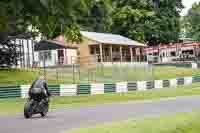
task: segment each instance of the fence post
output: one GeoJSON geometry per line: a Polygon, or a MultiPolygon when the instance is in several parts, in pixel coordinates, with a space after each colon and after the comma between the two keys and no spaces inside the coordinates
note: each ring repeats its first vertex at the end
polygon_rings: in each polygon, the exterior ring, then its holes
{"type": "Polygon", "coordinates": [[[58,68],[56,66],[56,75],[57,85],[59,83],[59,79],[58,72],[58,68]]]}
{"type": "Polygon", "coordinates": [[[45,52],[43,52],[43,65],[44,75],[45,81],[46,79],[46,67],[45,56],[45,52]]]}
{"type": "Polygon", "coordinates": [[[88,79],[88,85],[89,83],[89,56],[88,58],[88,62],[86,59],[87,63],[87,67],[88,79]]]}
{"type": "Polygon", "coordinates": [[[153,64],[149,65],[151,66],[151,70],[152,76],[151,74],[153,81],[154,79],[154,65],[153,64]]]}
{"type": "Polygon", "coordinates": [[[97,56],[95,56],[95,65],[94,78],[95,84],[97,82],[96,79],[97,71],[98,67],[97,56]]]}
{"type": "Polygon", "coordinates": [[[74,64],[72,64],[73,70],[73,82],[75,85],[75,73],[74,64]]]}
{"type": "Polygon", "coordinates": [[[79,82],[80,84],[81,76],[80,68],[81,66],[81,60],[80,62],[81,58],[79,56],[78,58],[79,62],[78,65],[79,63],[78,70],[79,78],[79,82]]]}

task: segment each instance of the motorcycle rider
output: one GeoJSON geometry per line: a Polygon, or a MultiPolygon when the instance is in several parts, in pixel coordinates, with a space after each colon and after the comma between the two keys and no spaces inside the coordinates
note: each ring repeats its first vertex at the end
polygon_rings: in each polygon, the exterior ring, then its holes
{"type": "Polygon", "coordinates": [[[48,103],[49,101],[48,97],[51,96],[50,92],[49,92],[47,83],[44,77],[45,76],[40,76],[35,80],[34,80],[30,88],[28,93],[30,98],[31,96],[31,90],[34,88],[41,88],[43,93],[44,93],[44,98],[43,99],[45,103],[48,103]]]}

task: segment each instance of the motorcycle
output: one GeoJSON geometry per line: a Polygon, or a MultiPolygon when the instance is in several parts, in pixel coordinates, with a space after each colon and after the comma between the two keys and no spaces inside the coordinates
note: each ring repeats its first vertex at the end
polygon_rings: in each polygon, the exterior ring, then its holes
{"type": "Polygon", "coordinates": [[[25,104],[24,109],[24,117],[27,119],[32,117],[32,115],[37,114],[41,114],[42,117],[45,117],[46,116],[49,109],[49,99],[47,100],[45,99],[44,94],[43,92],[42,94],[42,89],[38,88],[34,88],[31,91],[31,93],[30,97],[25,104]]]}

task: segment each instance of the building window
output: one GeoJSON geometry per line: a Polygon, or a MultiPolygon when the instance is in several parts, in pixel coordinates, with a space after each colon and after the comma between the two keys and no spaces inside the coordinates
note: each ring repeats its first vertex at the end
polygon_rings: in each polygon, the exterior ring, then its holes
{"type": "Polygon", "coordinates": [[[100,51],[99,47],[95,46],[90,46],[90,55],[96,55],[100,53],[100,51]]]}
{"type": "Polygon", "coordinates": [[[156,52],[153,53],[154,56],[158,56],[158,53],[156,52]]]}
{"type": "Polygon", "coordinates": [[[192,50],[186,50],[181,53],[186,54],[193,55],[194,53],[194,51],[192,50]]]}
{"type": "Polygon", "coordinates": [[[94,47],[90,47],[90,54],[93,55],[95,54],[95,48],[94,47]]]}
{"type": "Polygon", "coordinates": [[[175,53],[174,51],[169,54],[174,57],[176,56],[176,51],[175,53]]]}
{"type": "Polygon", "coordinates": [[[39,52],[39,59],[42,60],[51,60],[52,58],[51,51],[46,51],[44,52],[39,52]]]}

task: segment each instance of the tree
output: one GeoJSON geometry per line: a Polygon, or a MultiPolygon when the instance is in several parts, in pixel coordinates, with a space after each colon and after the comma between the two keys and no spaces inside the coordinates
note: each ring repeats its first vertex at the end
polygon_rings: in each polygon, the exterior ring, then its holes
{"type": "Polygon", "coordinates": [[[10,35],[15,37],[20,34],[28,32],[28,26],[32,26],[34,28],[38,29],[41,34],[47,39],[51,39],[61,33],[69,33],[65,34],[66,38],[71,41],[80,41],[81,35],[80,37],[79,27],[77,23],[77,18],[84,12],[86,8],[85,4],[85,0],[75,0],[71,1],[67,0],[58,0],[60,1],[54,0],[14,0],[10,1],[6,0],[1,0],[0,3],[1,8],[0,11],[0,47],[1,51],[0,60],[0,64],[9,66],[16,63],[16,59],[18,58],[16,54],[15,45],[12,40],[16,38],[9,38],[10,35]]]}
{"type": "Polygon", "coordinates": [[[182,27],[185,29],[186,33],[186,37],[193,38],[195,40],[200,40],[200,22],[199,24],[200,20],[200,2],[198,3],[194,3],[192,7],[189,11],[187,15],[184,18],[185,22],[183,23],[186,24],[182,27]]]}
{"type": "Polygon", "coordinates": [[[82,30],[92,31],[99,32],[108,32],[112,21],[111,15],[112,11],[112,5],[111,0],[97,0],[99,1],[93,0],[87,0],[87,12],[80,17],[80,19],[79,23],[81,27],[82,30]]]}
{"type": "Polygon", "coordinates": [[[155,15],[152,19],[151,22],[153,23],[149,27],[150,30],[147,30],[146,33],[146,42],[147,42],[152,45],[156,45],[160,43],[167,43],[174,42],[178,41],[180,33],[181,28],[180,21],[180,13],[183,7],[182,2],[181,0],[175,0],[177,1],[171,0],[163,0],[159,2],[159,4],[158,8],[154,9],[155,13],[155,15]]]}
{"type": "Polygon", "coordinates": [[[179,37],[180,29],[180,21],[179,23],[181,9],[183,8],[182,1],[180,0],[175,0],[177,1],[171,0],[113,0],[114,5],[116,6],[113,17],[113,22],[112,31],[115,33],[121,34],[128,37],[132,38],[132,39],[148,43],[150,45],[156,45],[160,43],[167,43],[175,41],[177,41],[179,37]]]}
{"type": "Polygon", "coordinates": [[[23,31],[21,32],[27,31],[27,27],[31,25],[33,27],[38,29],[40,33],[41,33],[47,38],[51,38],[55,37],[55,35],[61,32],[61,27],[63,27],[63,33],[66,26],[77,25],[77,19],[85,12],[87,8],[85,4],[85,0],[75,0],[71,1],[67,0],[58,0],[60,1],[54,0],[14,0],[10,1],[6,0],[2,0],[0,3],[1,6],[0,13],[1,18],[0,19],[1,24],[0,25],[1,31],[10,31],[12,30],[4,27],[6,27],[10,26],[10,21],[15,27],[16,25],[15,31],[23,31]]]}
{"type": "Polygon", "coordinates": [[[60,1],[54,0],[37,0],[35,1],[27,1],[22,4],[24,4],[26,8],[23,10],[27,11],[26,9],[28,9],[28,15],[29,20],[28,20],[31,25],[39,30],[40,34],[41,32],[43,36],[49,39],[53,38],[62,32],[63,34],[65,31],[66,27],[72,27],[77,26],[78,28],[77,20],[82,13],[85,12],[86,9],[85,0],[75,0],[71,1],[67,0],[58,0],[60,1]],[[33,8],[33,5],[37,6],[33,9],[35,10],[29,10],[33,8]]]}
{"type": "MultiPolygon", "coordinates": [[[[0,54],[1,52],[0,57],[0,66],[5,66],[9,67],[7,66],[12,66],[17,64],[17,57],[19,57],[19,56],[16,51],[16,47],[14,43],[10,41],[4,40],[4,41],[0,43],[0,54]]],[[[4,35],[0,34],[0,36],[5,36],[5,33],[4,35]]]]}
{"type": "Polygon", "coordinates": [[[18,55],[16,51],[16,45],[15,45],[10,37],[11,36],[15,36],[17,32],[18,32],[21,30],[20,27],[17,27],[17,23],[20,23],[16,20],[17,16],[16,18],[17,11],[14,7],[19,5],[14,5],[16,4],[15,2],[17,1],[11,1],[3,0],[1,1],[0,2],[0,7],[1,5],[0,12],[0,66],[11,66],[17,64],[17,61],[18,55]]]}
{"type": "Polygon", "coordinates": [[[116,7],[114,12],[113,13],[113,20],[112,31],[115,33],[120,34],[139,41],[144,42],[145,38],[145,29],[147,24],[145,23],[149,23],[149,19],[154,15],[154,13],[152,9],[153,8],[153,4],[151,1],[145,0],[114,0],[113,2],[115,6],[116,7]]]}

